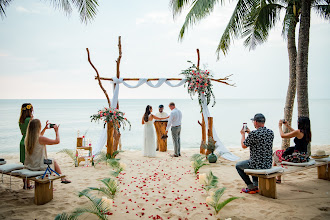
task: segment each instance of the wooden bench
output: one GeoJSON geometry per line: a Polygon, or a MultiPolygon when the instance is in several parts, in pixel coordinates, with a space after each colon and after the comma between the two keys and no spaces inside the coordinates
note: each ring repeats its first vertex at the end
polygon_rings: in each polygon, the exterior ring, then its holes
{"type": "Polygon", "coordinates": [[[276,180],[276,176],[288,175],[289,174],[298,172],[317,167],[318,175],[318,179],[321,179],[330,180],[330,171],[329,166],[328,168],[330,162],[320,162],[316,161],[314,165],[303,167],[294,166],[290,166],[288,165],[284,172],[280,172],[269,174],[258,174],[250,173],[246,172],[247,175],[256,176],[259,178],[259,194],[263,195],[264,196],[276,199],[277,197],[276,180]]]}
{"type": "Polygon", "coordinates": [[[41,179],[42,176],[32,177],[23,177],[18,175],[14,175],[10,173],[12,172],[2,173],[4,174],[9,175],[12,177],[17,177],[22,179],[26,179],[35,182],[34,201],[35,205],[41,205],[45,204],[49,202],[53,199],[53,181],[59,179],[63,178],[66,176],[64,175],[57,176],[44,177],[44,179],[41,179]]]}

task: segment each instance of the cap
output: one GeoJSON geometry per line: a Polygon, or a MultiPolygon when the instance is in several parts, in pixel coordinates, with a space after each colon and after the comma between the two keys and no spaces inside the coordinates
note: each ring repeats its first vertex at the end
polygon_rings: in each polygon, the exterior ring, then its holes
{"type": "Polygon", "coordinates": [[[258,114],[255,114],[254,118],[251,118],[252,121],[261,122],[265,122],[266,120],[264,115],[260,113],[256,113],[258,114]]]}
{"type": "Polygon", "coordinates": [[[163,105],[159,105],[159,108],[164,108],[164,106],[163,105]]]}

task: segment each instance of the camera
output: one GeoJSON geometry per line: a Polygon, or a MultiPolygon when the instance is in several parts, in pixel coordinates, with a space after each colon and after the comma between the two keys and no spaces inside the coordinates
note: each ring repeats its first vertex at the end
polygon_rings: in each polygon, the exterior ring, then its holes
{"type": "Polygon", "coordinates": [[[44,164],[50,165],[51,163],[52,165],[52,160],[50,159],[44,159],[44,164]]]}
{"type": "Polygon", "coordinates": [[[57,124],[49,124],[49,128],[55,128],[53,127],[57,124]]]}

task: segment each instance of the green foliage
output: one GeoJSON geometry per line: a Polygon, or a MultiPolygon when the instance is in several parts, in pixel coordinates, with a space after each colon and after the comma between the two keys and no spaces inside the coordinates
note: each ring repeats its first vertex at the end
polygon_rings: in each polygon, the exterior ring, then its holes
{"type": "Polygon", "coordinates": [[[71,215],[72,218],[77,218],[82,215],[88,213],[95,215],[100,219],[103,220],[107,220],[107,217],[106,213],[110,211],[110,208],[106,207],[105,204],[105,203],[102,199],[95,197],[88,192],[86,191],[82,191],[79,193],[79,197],[84,196],[88,198],[91,203],[89,207],[85,208],[77,208],[71,215]]]}
{"type": "Polygon", "coordinates": [[[104,185],[104,187],[97,188],[95,187],[88,187],[88,188],[84,190],[79,193],[79,197],[83,196],[87,193],[92,192],[90,191],[95,191],[99,192],[108,197],[112,199],[114,199],[115,196],[119,189],[119,186],[117,185],[117,181],[114,180],[110,178],[106,178],[101,180],[100,180],[104,185]]]}
{"type": "MultiPolygon", "coordinates": [[[[50,0],[47,2],[50,2],[54,7],[54,8],[63,10],[66,15],[70,15],[72,12],[72,7],[75,7],[80,15],[80,18],[81,22],[86,23],[87,25],[87,23],[95,18],[97,11],[98,4],[98,0],[69,0],[71,1],[65,0],[50,0]]],[[[0,0],[0,15],[3,19],[6,16],[5,12],[5,8],[8,7],[12,0],[0,0]]]]}
{"type": "Polygon", "coordinates": [[[212,152],[213,153],[216,148],[216,141],[214,141],[212,137],[210,137],[209,136],[208,141],[207,145],[206,142],[203,146],[203,148],[212,152]]]}
{"type": "Polygon", "coordinates": [[[74,218],[70,215],[64,212],[62,213],[57,215],[54,220],[73,220],[78,218],[74,218]]]}
{"type": "Polygon", "coordinates": [[[115,177],[119,176],[119,175],[124,169],[121,165],[118,159],[108,159],[107,162],[110,166],[111,167],[115,170],[111,172],[111,175],[115,177]]]}
{"type": "Polygon", "coordinates": [[[212,202],[208,202],[207,204],[214,208],[214,209],[217,215],[218,214],[220,210],[230,202],[236,199],[242,198],[240,197],[231,197],[222,202],[220,202],[220,199],[224,193],[224,192],[226,188],[224,187],[215,191],[212,197],[212,202]]]}
{"type": "Polygon", "coordinates": [[[211,170],[207,175],[206,178],[206,182],[205,182],[203,187],[202,188],[206,190],[207,191],[208,191],[213,188],[216,188],[218,183],[218,177],[217,177],[214,175],[213,174],[211,170]]]}
{"type": "Polygon", "coordinates": [[[204,155],[199,154],[195,154],[193,155],[192,155],[191,159],[193,170],[194,168],[194,173],[197,174],[198,170],[202,167],[209,164],[205,163],[206,159],[204,155]]]}

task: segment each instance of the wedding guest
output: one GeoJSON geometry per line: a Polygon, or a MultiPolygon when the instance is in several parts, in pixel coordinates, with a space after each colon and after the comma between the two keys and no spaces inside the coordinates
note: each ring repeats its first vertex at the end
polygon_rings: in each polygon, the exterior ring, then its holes
{"type": "Polygon", "coordinates": [[[174,147],[174,154],[171,156],[176,157],[177,157],[181,156],[180,149],[180,138],[181,128],[182,114],[180,110],[176,108],[175,104],[176,103],[173,102],[169,103],[169,108],[171,109],[171,113],[169,118],[168,120],[168,124],[166,130],[166,134],[167,134],[170,127],[171,127],[172,136],[174,147]]]}
{"type": "Polygon", "coordinates": [[[264,126],[265,122],[265,118],[263,114],[259,113],[251,119],[256,129],[250,132],[249,128],[244,129],[244,127],[240,130],[241,136],[241,145],[243,149],[250,147],[250,159],[248,160],[241,161],[236,164],[236,168],[238,173],[246,184],[248,188],[243,188],[241,192],[253,194],[259,192],[258,187],[258,177],[252,176],[253,183],[250,178],[244,171],[244,169],[270,169],[272,166],[272,148],[273,144],[274,134],[272,130],[268,129],[264,126]],[[245,139],[245,133],[248,133],[248,135],[245,139]]]}
{"type": "MultiPolygon", "coordinates": [[[[167,118],[168,116],[169,115],[165,112],[164,111],[164,107],[161,103],[161,105],[159,105],[159,112],[158,112],[154,115],[160,118],[167,118]]],[[[168,119],[163,119],[165,120],[161,120],[164,121],[168,119]]]]}
{"type": "MultiPolygon", "coordinates": [[[[27,130],[25,141],[26,150],[25,165],[26,168],[32,170],[46,170],[47,166],[44,162],[44,159],[47,159],[47,154],[46,145],[55,145],[60,143],[60,138],[58,128],[59,130],[59,125],[54,125],[54,129],[56,137],[55,139],[50,139],[43,136],[46,130],[49,129],[47,120],[45,128],[41,132],[41,124],[39,119],[32,119],[29,124],[27,130]]],[[[57,162],[54,159],[53,162],[54,169],[57,173],[61,174],[61,170],[57,162]]],[[[72,182],[64,178],[61,178],[61,183],[70,183],[72,182]]]]}
{"type": "MultiPolygon", "coordinates": [[[[21,110],[19,120],[19,126],[22,136],[20,143],[20,162],[24,164],[25,160],[25,146],[24,142],[26,135],[26,131],[29,123],[32,118],[33,120],[33,107],[31,103],[24,103],[23,105],[22,103],[21,110]]],[[[34,188],[30,185],[30,183],[29,179],[27,182],[24,178],[23,181],[23,189],[30,189],[34,188]]]]}
{"type": "MultiPolygon", "coordinates": [[[[280,150],[276,151],[275,156],[277,155],[277,157],[281,157],[282,158],[277,158],[274,160],[281,161],[286,157],[289,155],[291,155],[295,152],[302,154],[308,154],[307,145],[311,142],[311,138],[310,119],[307,117],[299,117],[298,120],[298,129],[296,130],[291,127],[286,121],[280,120],[279,123],[279,131],[282,139],[283,138],[294,138],[294,140],[295,146],[289,147],[284,151],[285,150],[280,150]],[[284,133],[282,127],[282,125],[286,126],[290,131],[289,133],[284,133]],[[282,155],[278,153],[282,151],[282,155]]],[[[277,183],[281,183],[281,176],[278,176],[276,182],[277,183]]]]}

